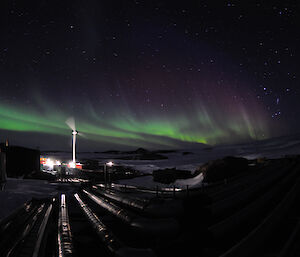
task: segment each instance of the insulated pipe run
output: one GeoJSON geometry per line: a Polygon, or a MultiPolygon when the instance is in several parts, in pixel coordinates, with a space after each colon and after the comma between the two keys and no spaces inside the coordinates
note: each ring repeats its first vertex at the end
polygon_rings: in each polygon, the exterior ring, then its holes
{"type": "Polygon", "coordinates": [[[59,213],[58,228],[58,255],[59,257],[72,256],[73,254],[73,244],[72,237],[69,220],[67,207],[66,203],[65,194],[61,194],[60,205],[59,213]]]}
{"type": "Polygon", "coordinates": [[[108,228],[103,224],[99,218],[89,207],[79,196],[77,193],[74,196],[91,224],[96,231],[101,240],[109,250],[110,251],[117,256],[122,257],[141,257],[139,256],[148,257],[155,257],[155,256],[154,252],[150,249],[141,249],[129,247],[127,246],[116,238],[108,228]]]}
{"type": "Polygon", "coordinates": [[[38,237],[36,242],[35,249],[34,249],[32,257],[38,257],[39,255],[40,248],[46,227],[48,223],[49,218],[51,214],[52,208],[52,204],[50,204],[44,216],[43,221],[39,229],[38,233],[38,237]]]}
{"type": "Polygon", "coordinates": [[[141,217],[132,212],[122,208],[113,203],[108,201],[93,194],[85,190],[82,191],[91,199],[103,208],[110,212],[111,214],[120,219],[127,224],[132,227],[142,232],[156,236],[165,236],[176,235],[179,230],[179,224],[175,219],[171,218],[167,218],[153,219],[141,217]]]}
{"type": "Polygon", "coordinates": [[[131,197],[129,197],[125,194],[120,193],[106,190],[99,190],[97,187],[93,186],[93,189],[99,194],[115,202],[120,203],[131,208],[135,209],[148,215],[152,217],[171,217],[178,216],[183,213],[183,208],[182,201],[178,200],[161,200],[155,199],[151,200],[149,199],[145,200],[131,197]]]}
{"type": "Polygon", "coordinates": [[[136,198],[130,197],[126,197],[124,194],[115,192],[113,191],[105,190],[101,190],[99,189],[95,186],[93,186],[93,190],[98,193],[105,197],[115,201],[134,208],[140,210],[144,210],[147,205],[149,204],[150,200],[144,200],[136,198]]]}

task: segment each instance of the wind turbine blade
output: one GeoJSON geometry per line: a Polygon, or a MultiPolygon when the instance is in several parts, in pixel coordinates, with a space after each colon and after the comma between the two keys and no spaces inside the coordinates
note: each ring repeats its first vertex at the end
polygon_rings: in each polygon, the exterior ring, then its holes
{"type": "Polygon", "coordinates": [[[75,121],[74,117],[71,117],[66,120],[66,124],[74,131],[76,130],[75,121]]]}
{"type": "Polygon", "coordinates": [[[86,138],[88,137],[84,134],[79,132],[78,135],[79,136],[86,138]]]}

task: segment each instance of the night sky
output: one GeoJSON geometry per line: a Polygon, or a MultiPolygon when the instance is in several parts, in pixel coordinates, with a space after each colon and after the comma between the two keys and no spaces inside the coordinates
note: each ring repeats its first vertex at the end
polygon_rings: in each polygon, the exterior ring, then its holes
{"type": "Polygon", "coordinates": [[[299,54],[300,36],[299,5],[275,1],[254,1],[250,4],[241,3],[245,1],[116,1],[43,0],[35,1],[20,1],[6,0],[1,2],[0,16],[1,22],[0,59],[0,142],[8,138],[12,144],[49,149],[69,149],[71,142],[71,132],[65,122],[70,117],[75,117],[77,130],[87,135],[78,139],[79,150],[122,149],[141,147],[150,148],[183,148],[196,147],[201,143],[212,145],[239,143],[298,133],[300,128],[299,73],[299,54]]]}

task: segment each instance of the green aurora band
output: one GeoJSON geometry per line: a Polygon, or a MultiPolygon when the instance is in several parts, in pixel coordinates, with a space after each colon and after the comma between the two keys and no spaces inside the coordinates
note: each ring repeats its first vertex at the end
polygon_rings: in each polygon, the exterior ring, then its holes
{"type": "MultiPolygon", "coordinates": [[[[77,130],[85,134],[88,140],[96,142],[102,143],[108,147],[111,145],[117,145],[133,147],[164,148],[181,148],[200,143],[212,145],[226,143],[234,143],[241,142],[253,139],[264,139],[268,137],[268,129],[263,115],[256,114],[254,119],[249,114],[244,107],[239,105],[238,108],[231,108],[230,113],[225,107],[225,110],[214,112],[202,106],[193,109],[193,113],[186,115],[182,111],[172,115],[145,115],[142,117],[131,115],[129,110],[116,114],[111,113],[104,118],[99,115],[94,109],[90,107],[83,112],[75,116],[76,120],[77,130]]],[[[49,106],[41,108],[27,108],[26,110],[20,106],[11,106],[2,104],[0,107],[0,129],[9,131],[30,132],[59,135],[69,137],[70,135],[70,129],[65,122],[70,115],[70,112],[63,112],[55,108],[49,106]]]]}

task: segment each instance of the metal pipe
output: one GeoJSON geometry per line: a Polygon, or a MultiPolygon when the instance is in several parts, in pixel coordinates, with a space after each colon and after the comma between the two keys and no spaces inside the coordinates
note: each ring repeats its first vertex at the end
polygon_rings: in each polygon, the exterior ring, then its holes
{"type": "Polygon", "coordinates": [[[141,217],[129,211],[124,209],[109,201],[102,198],[98,197],[91,193],[85,190],[82,191],[91,199],[99,205],[108,211],[113,215],[120,219],[127,224],[132,227],[143,232],[154,235],[161,235],[159,236],[168,235],[174,235],[178,233],[179,229],[179,224],[175,219],[171,218],[152,219],[146,218],[141,217]]]}
{"type": "Polygon", "coordinates": [[[235,245],[225,253],[221,255],[221,257],[242,256],[253,256],[256,254],[253,254],[254,250],[263,245],[264,239],[270,236],[275,225],[281,222],[281,221],[285,216],[291,206],[295,200],[299,192],[300,180],[299,176],[296,181],[292,187],[281,201],[277,205],[267,217],[257,226],[245,237],[241,241],[235,245]]]}
{"type": "Polygon", "coordinates": [[[107,187],[107,178],[106,169],[106,165],[104,162],[104,180],[105,190],[107,187]]]}
{"type": "Polygon", "coordinates": [[[73,243],[71,231],[69,221],[68,212],[66,203],[65,194],[61,194],[61,202],[59,211],[58,230],[58,256],[61,257],[68,256],[72,256],[73,254],[73,243]]]}
{"type": "Polygon", "coordinates": [[[125,244],[115,237],[111,231],[103,224],[99,218],[88,206],[79,196],[76,192],[74,195],[84,213],[93,227],[96,231],[101,240],[105,245],[108,249],[111,252],[117,256],[124,257],[132,256],[133,257],[137,256],[153,257],[155,256],[154,252],[150,249],[139,249],[126,246],[125,244]]]}
{"type": "Polygon", "coordinates": [[[181,200],[162,200],[152,199],[154,200],[148,199],[143,199],[131,197],[128,197],[128,195],[113,191],[109,190],[104,191],[96,188],[98,187],[92,186],[96,193],[100,194],[106,198],[115,202],[131,208],[143,213],[149,216],[156,217],[171,217],[178,216],[183,213],[183,206],[181,200]]]}
{"type": "Polygon", "coordinates": [[[52,204],[50,204],[44,216],[43,221],[39,229],[38,233],[38,237],[33,253],[32,257],[38,257],[39,252],[41,244],[44,234],[46,226],[48,223],[49,218],[52,210],[52,204]]]}

